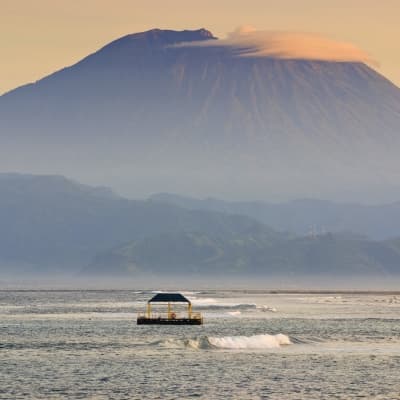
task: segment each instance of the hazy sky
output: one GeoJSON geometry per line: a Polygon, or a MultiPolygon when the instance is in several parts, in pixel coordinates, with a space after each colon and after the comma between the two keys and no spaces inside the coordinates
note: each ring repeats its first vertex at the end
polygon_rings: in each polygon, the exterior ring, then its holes
{"type": "Polygon", "coordinates": [[[0,93],[40,78],[65,66],[72,64],[112,40],[123,35],[153,28],[188,29],[207,28],[220,38],[238,26],[248,24],[262,30],[276,30],[312,32],[328,35],[334,39],[351,42],[367,52],[380,64],[378,71],[400,86],[400,0],[249,0],[245,1],[227,0],[106,0],[0,0],[0,93]]]}

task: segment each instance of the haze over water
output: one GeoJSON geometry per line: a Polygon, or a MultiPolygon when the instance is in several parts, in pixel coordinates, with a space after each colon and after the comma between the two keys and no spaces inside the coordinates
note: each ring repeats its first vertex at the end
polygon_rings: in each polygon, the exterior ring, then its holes
{"type": "Polygon", "coordinates": [[[287,294],[241,291],[192,291],[183,293],[191,299],[195,310],[204,313],[205,325],[198,327],[136,326],[136,313],[143,311],[147,301],[155,291],[100,290],[58,291],[0,291],[0,317],[2,321],[0,332],[1,377],[0,398],[67,399],[183,399],[190,398],[213,399],[348,399],[359,398],[398,399],[400,391],[398,372],[400,365],[400,293],[334,294],[297,293],[287,294]]]}

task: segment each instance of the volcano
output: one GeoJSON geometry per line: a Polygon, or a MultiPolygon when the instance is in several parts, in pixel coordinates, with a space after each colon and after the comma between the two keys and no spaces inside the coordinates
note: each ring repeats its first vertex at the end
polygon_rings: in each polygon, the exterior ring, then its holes
{"type": "Polygon", "coordinates": [[[0,97],[0,170],[39,173],[63,174],[93,184],[109,185],[126,195],[144,196],[154,192],[178,192],[199,196],[212,195],[237,199],[286,199],[296,197],[322,197],[339,200],[393,200],[400,196],[398,152],[400,148],[400,89],[364,63],[275,58],[238,55],[234,48],[218,44],[218,39],[205,29],[180,31],[154,29],[146,32],[128,35],[114,41],[75,64],[33,83],[18,88],[0,97]],[[200,41],[206,45],[190,46],[200,41]]]}

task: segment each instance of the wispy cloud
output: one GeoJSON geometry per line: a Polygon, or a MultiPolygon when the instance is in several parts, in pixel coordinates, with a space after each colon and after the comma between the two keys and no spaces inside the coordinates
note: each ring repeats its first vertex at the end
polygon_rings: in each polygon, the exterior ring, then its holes
{"type": "Polygon", "coordinates": [[[309,33],[297,32],[273,31],[265,31],[257,30],[250,26],[242,26],[229,33],[226,38],[203,42],[198,42],[191,44],[198,46],[223,46],[235,48],[240,56],[253,57],[269,57],[283,59],[302,59],[328,61],[355,62],[362,62],[377,66],[378,64],[369,54],[352,44],[347,42],[337,41],[321,35],[309,33]]]}

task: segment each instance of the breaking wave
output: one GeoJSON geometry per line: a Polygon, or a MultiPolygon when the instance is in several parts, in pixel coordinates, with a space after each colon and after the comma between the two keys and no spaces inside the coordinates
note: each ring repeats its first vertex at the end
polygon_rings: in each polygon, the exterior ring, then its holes
{"type": "Polygon", "coordinates": [[[272,335],[266,334],[261,335],[247,336],[220,337],[222,338],[214,337],[210,337],[209,341],[211,345],[217,348],[236,349],[253,349],[274,348],[278,348],[284,345],[290,345],[291,343],[290,338],[286,335],[282,334],[272,335]]]}
{"type": "Polygon", "coordinates": [[[200,309],[217,310],[221,309],[238,310],[243,310],[256,309],[256,305],[254,304],[224,304],[220,303],[222,304],[206,305],[196,305],[196,308],[200,309]]]}
{"type": "Polygon", "coordinates": [[[193,305],[197,309],[219,310],[220,309],[239,310],[254,309],[257,307],[256,304],[236,303],[218,302],[217,299],[211,298],[203,298],[189,297],[193,305]]]}
{"type": "Polygon", "coordinates": [[[257,306],[257,310],[258,309],[263,312],[271,312],[276,313],[278,311],[275,307],[271,307],[266,305],[259,305],[261,306],[257,306]]]}
{"type": "Polygon", "coordinates": [[[235,311],[230,311],[226,313],[231,316],[236,316],[241,315],[241,311],[237,310],[235,311]]]}
{"type": "Polygon", "coordinates": [[[230,349],[234,350],[249,349],[272,349],[279,348],[286,345],[291,345],[292,343],[289,337],[283,334],[272,335],[266,334],[260,334],[262,335],[244,336],[209,337],[207,336],[195,339],[170,339],[153,343],[153,344],[171,348],[181,348],[204,349],[230,349]]]}

